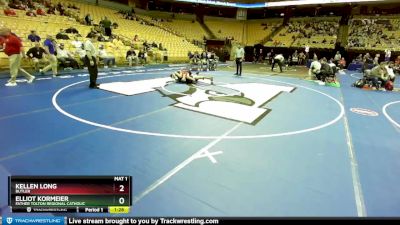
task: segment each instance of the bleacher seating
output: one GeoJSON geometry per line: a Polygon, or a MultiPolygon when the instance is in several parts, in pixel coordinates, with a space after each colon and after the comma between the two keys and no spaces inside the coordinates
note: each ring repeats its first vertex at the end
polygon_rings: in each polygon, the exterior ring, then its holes
{"type": "Polygon", "coordinates": [[[169,21],[162,22],[161,25],[165,26],[177,32],[190,40],[199,40],[199,41],[204,39],[204,37],[209,38],[209,36],[208,35],[197,21],[181,20],[167,20],[169,21]]]}
{"type": "MultiPolygon", "coordinates": [[[[86,14],[90,14],[93,20],[94,24],[98,24],[105,15],[113,22],[118,23],[118,28],[113,30],[113,34],[119,35],[129,41],[124,44],[119,44],[115,45],[110,43],[106,44],[107,51],[115,56],[118,64],[126,64],[125,56],[126,52],[129,48],[130,42],[135,34],[139,36],[141,40],[145,40],[149,43],[155,42],[157,44],[162,43],[163,48],[167,49],[168,61],[178,61],[187,60],[187,51],[201,51],[202,49],[190,43],[184,37],[180,37],[164,29],[154,26],[141,24],[140,21],[125,20],[117,11],[110,9],[78,2],[68,1],[52,0],[53,4],[60,2],[64,4],[73,3],[80,8],[79,12],[79,18],[84,18],[86,14]]],[[[77,29],[82,36],[78,39],[83,42],[90,30],[91,26],[82,25],[74,19],[59,15],[50,15],[34,17],[29,17],[25,15],[26,12],[22,10],[16,10],[18,17],[11,17],[5,16],[1,11],[0,18],[0,26],[7,26],[23,40],[24,47],[28,49],[34,45],[26,38],[32,30],[36,30],[38,35],[44,40],[48,34],[55,36],[60,29],[65,29],[72,26],[77,29]]],[[[155,60],[160,61],[164,52],[154,48],[149,54],[150,61],[155,60]]],[[[73,39],[71,35],[70,40],[56,40],[60,43],[64,43],[67,50],[74,52],[75,48],[70,43],[73,39]]],[[[8,67],[8,60],[1,60],[4,67],[8,67]]],[[[5,59],[6,57],[4,53],[0,53],[0,58],[5,59]]],[[[141,43],[136,47],[142,48],[141,43]]],[[[25,61],[23,65],[29,65],[25,61]]],[[[98,45],[103,43],[95,43],[98,45]]]]}
{"type": "Polygon", "coordinates": [[[225,39],[229,37],[233,37],[233,41],[241,43],[243,43],[243,35],[245,27],[245,23],[244,21],[240,21],[233,19],[226,19],[210,17],[205,17],[205,23],[216,36],[217,38],[221,39],[225,39]]]}
{"type": "Polygon", "coordinates": [[[274,38],[266,43],[267,46],[294,47],[302,47],[307,45],[313,48],[324,48],[333,49],[336,42],[339,25],[339,17],[315,17],[311,18],[305,17],[307,18],[291,18],[289,24],[284,27],[274,38]]]}
{"type": "Polygon", "coordinates": [[[270,34],[278,27],[282,24],[282,19],[270,19],[266,20],[252,20],[246,21],[247,29],[247,33],[246,37],[247,37],[246,45],[251,46],[259,43],[270,34]]]}
{"type": "Polygon", "coordinates": [[[352,49],[358,49],[365,50],[363,49],[377,50],[382,51],[386,49],[391,49],[392,51],[396,51],[400,50],[400,29],[400,21],[398,15],[394,15],[390,16],[356,16],[350,21],[350,25],[348,43],[348,47],[352,49]]]}
{"type": "MultiPolygon", "coordinates": [[[[166,17],[162,19],[153,17],[157,14],[135,14],[136,20],[128,20],[115,10],[86,3],[69,0],[51,0],[54,5],[60,2],[65,5],[72,3],[80,8],[80,10],[68,9],[73,16],[50,15],[33,17],[26,16],[26,11],[16,9],[17,17],[9,17],[0,12],[0,26],[7,26],[23,40],[24,46],[27,50],[34,45],[26,39],[31,30],[36,30],[38,35],[44,40],[48,34],[55,36],[59,30],[73,27],[77,29],[82,36],[78,38],[82,43],[92,27],[84,25],[80,22],[86,15],[90,14],[96,26],[106,16],[113,22],[118,23],[118,28],[113,30],[113,34],[118,35],[123,42],[111,43],[96,43],[96,45],[104,44],[108,52],[115,55],[117,64],[127,64],[125,57],[126,52],[130,47],[133,37],[137,34],[140,40],[133,43],[137,51],[143,48],[143,42],[160,44],[167,49],[169,61],[187,61],[187,52],[203,52],[202,48],[193,44],[192,40],[202,41],[204,37],[210,37],[200,23],[196,21],[194,16],[188,16],[184,18],[166,17]]],[[[340,17],[306,17],[302,18],[290,18],[290,22],[276,33],[265,45],[269,47],[303,47],[307,45],[313,48],[334,49],[337,37],[340,17]]],[[[383,50],[390,48],[393,52],[400,50],[400,18],[396,15],[391,16],[356,16],[350,21],[348,44],[349,49],[360,49],[383,50]]],[[[240,21],[240,20],[206,16],[204,20],[206,25],[218,39],[230,39],[235,42],[250,46],[258,44],[275,31],[283,22],[283,18],[240,21]]],[[[148,53],[150,61],[161,61],[164,51],[154,48],[148,53]]],[[[66,49],[75,52],[75,47],[71,45],[73,35],[69,35],[71,40],[58,40],[58,43],[64,43],[66,49]]],[[[7,62],[5,54],[0,52],[1,66],[7,67],[7,62]]]]}

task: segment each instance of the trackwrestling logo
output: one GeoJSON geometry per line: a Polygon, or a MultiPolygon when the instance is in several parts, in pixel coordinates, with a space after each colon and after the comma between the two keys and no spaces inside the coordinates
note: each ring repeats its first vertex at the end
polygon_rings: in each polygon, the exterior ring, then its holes
{"type": "Polygon", "coordinates": [[[161,78],[128,82],[117,82],[101,84],[100,89],[130,96],[156,91],[160,92],[163,97],[168,97],[176,102],[172,105],[179,108],[210,115],[226,119],[243,122],[254,125],[263,118],[271,110],[263,107],[263,106],[283,92],[291,93],[295,88],[294,87],[257,83],[223,84],[219,85],[210,85],[206,83],[199,84],[187,85],[189,89],[182,92],[170,91],[167,87],[176,83],[169,77],[167,78],[161,78]]]}

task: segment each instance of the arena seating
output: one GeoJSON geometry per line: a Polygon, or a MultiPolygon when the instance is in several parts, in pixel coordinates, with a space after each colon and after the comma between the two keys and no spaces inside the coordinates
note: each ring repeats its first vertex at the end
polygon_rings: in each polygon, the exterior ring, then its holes
{"type": "Polygon", "coordinates": [[[390,16],[356,16],[350,21],[350,25],[348,41],[348,47],[352,49],[358,49],[365,50],[363,49],[377,50],[382,51],[389,48],[393,51],[396,51],[400,50],[400,29],[400,20],[398,19],[398,15],[394,15],[390,16]]]}
{"type": "Polygon", "coordinates": [[[163,22],[160,24],[173,30],[190,40],[197,40],[201,41],[205,37],[209,38],[209,35],[208,35],[197,21],[181,20],[171,20],[163,22]]]}
{"type": "Polygon", "coordinates": [[[294,47],[302,47],[307,45],[313,48],[322,48],[333,49],[336,42],[339,25],[339,17],[314,17],[312,18],[307,17],[303,18],[291,18],[289,24],[285,26],[282,30],[266,43],[267,46],[294,47]]]}
{"type": "MultiPolygon", "coordinates": [[[[27,50],[34,45],[26,39],[31,30],[35,30],[44,40],[47,34],[55,36],[59,30],[73,27],[77,29],[82,36],[78,38],[82,43],[92,27],[82,24],[82,20],[88,13],[92,17],[94,24],[98,24],[105,15],[113,22],[118,23],[118,28],[114,29],[113,34],[120,36],[123,42],[109,43],[96,43],[96,45],[104,44],[108,52],[114,55],[118,64],[127,64],[125,57],[126,52],[130,47],[134,36],[138,34],[139,40],[133,43],[137,51],[143,48],[143,42],[161,44],[167,51],[169,62],[186,61],[188,52],[202,52],[202,48],[193,44],[192,40],[202,41],[204,37],[210,37],[201,24],[189,16],[185,19],[179,18],[162,19],[143,14],[135,15],[138,20],[128,20],[115,10],[85,3],[68,0],[52,0],[53,5],[60,2],[66,5],[73,2],[80,10],[69,9],[71,16],[52,15],[29,17],[25,15],[26,11],[16,10],[18,17],[9,17],[0,12],[0,26],[7,26],[23,40],[24,46],[27,50]]],[[[233,19],[206,16],[204,20],[206,25],[218,39],[230,39],[234,42],[250,46],[257,44],[273,33],[272,39],[267,41],[265,45],[269,47],[303,47],[307,45],[313,48],[333,49],[337,39],[340,17],[312,17],[290,18],[290,23],[282,28],[283,18],[240,21],[233,19]]],[[[396,14],[392,16],[355,16],[350,21],[348,43],[349,49],[368,49],[382,51],[389,48],[393,51],[400,51],[400,20],[396,14]]],[[[148,54],[150,61],[161,61],[165,52],[154,47],[148,54]]],[[[70,40],[58,40],[58,43],[63,43],[68,51],[74,52],[76,48],[70,44],[74,35],[70,35],[70,40]]],[[[0,53],[0,67],[8,67],[5,53],[0,53]]],[[[29,62],[24,62],[24,66],[30,66],[29,62]]]]}
{"type": "MultiPolygon", "coordinates": [[[[84,18],[89,13],[93,20],[94,24],[98,24],[105,15],[113,22],[118,23],[118,28],[113,30],[113,34],[119,35],[124,39],[129,41],[121,44],[114,45],[110,43],[96,43],[96,45],[105,44],[107,51],[115,56],[118,64],[127,64],[125,57],[126,52],[129,48],[130,41],[137,34],[142,41],[146,40],[149,43],[155,42],[157,44],[162,43],[163,48],[167,49],[169,62],[186,60],[188,51],[201,51],[201,48],[190,43],[184,37],[180,37],[168,31],[155,26],[141,24],[140,21],[125,20],[116,10],[81,3],[72,1],[65,1],[53,0],[52,3],[56,4],[61,1],[64,4],[73,3],[81,9],[73,12],[78,13],[80,18],[84,18]]],[[[25,16],[26,11],[20,10],[16,10],[18,17],[11,17],[5,16],[1,11],[0,18],[0,26],[7,26],[23,40],[24,46],[27,50],[34,45],[26,39],[31,30],[36,30],[38,35],[44,40],[47,34],[55,36],[60,29],[66,29],[72,26],[77,29],[82,36],[79,40],[84,41],[92,26],[82,25],[74,19],[65,16],[55,15],[51,15],[32,17],[25,16]]],[[[159,61],[164,53],[155,49],[149,53],[149,57],[150,61],[155,60],[159,61]]],[[[73,39],[72,35],[69,40],[58,40],[58,43],[64,43],[65,47],[72,52],[76,50],[70,43],[73,39]]],[[[0,67],[7,67],[8,60],[2,60],[0,67]]],[[[0,53],[0,59],[5,59],[6,57],[4,53],[0,53]]],[[[142,48],[141,42],[136,43],[138,48],[142,48]]],[[[31,66],[27,61],[22,64],[25,66],[31,66]]]]}
{"type": "Polygon", "coordinates": [[[258,44],[265,38],[269,35],[278,27],[282,24],[282,19],[269,19],[265,20],[250,20],[246,22],[247,28],[247,33],[246,37],[247,37],[246,45],[251,46],[257,44],[258,44]]]}
{"type": "Polygon", "coordinates": [[[221,39],[225,39],[231,37],[233,37],[233,41],[236,42],[243,43],[243,35],[245,27],[245,23],[244,21],[240,21],[233,19],[227,19],[223,18],[223,19],[215,17],[205,17],[205,23],[216,36],[217,38],[221,39]]]}

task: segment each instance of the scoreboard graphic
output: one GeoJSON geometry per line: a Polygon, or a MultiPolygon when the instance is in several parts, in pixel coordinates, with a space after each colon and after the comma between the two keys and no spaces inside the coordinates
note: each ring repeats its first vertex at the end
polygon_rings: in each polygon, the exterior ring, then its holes
{"type": "Polygon", "coordinates": [[[10,176],[8,181],[9,185],[9,189],[8,204],[12,212],[35,213],[61,212],[86,213],[128,213],[132,202],[132,176],[35,176],[10,176]]]}

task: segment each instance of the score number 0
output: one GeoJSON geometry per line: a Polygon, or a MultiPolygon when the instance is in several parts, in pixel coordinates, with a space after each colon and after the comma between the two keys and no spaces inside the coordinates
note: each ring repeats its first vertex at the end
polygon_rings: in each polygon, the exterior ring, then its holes
{"type": "MultiPolygon", "coordinates": [[[[125,198],[124,197],[120,197],[119,200],[119,204],[123,205],[125,202],[125,198]]],[[[119,185],[119,190],[120,192],[124,192],[124,185],[119,185]]]]}

